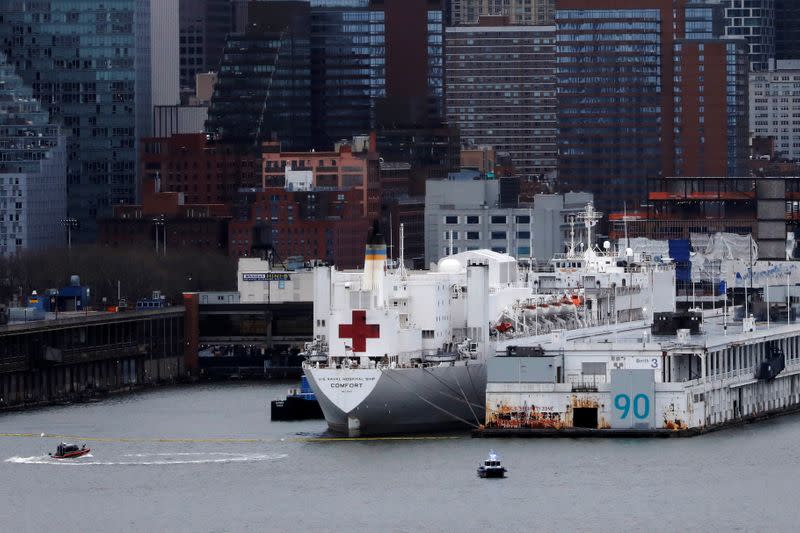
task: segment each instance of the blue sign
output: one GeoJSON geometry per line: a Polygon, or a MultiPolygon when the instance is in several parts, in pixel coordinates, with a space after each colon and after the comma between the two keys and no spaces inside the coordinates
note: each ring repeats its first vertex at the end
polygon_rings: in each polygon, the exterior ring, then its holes
{"type": "Polygon", "coordinates": [[[613,369],[611,373],[611,427],[615,429],[649,429],[655,427],[655,377],[654,370],[646,369],[613,369]]]}

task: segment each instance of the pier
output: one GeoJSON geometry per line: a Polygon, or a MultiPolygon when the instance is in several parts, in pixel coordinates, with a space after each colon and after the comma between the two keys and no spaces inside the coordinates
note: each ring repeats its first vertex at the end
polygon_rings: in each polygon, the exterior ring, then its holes
{"type": "Polygon", "coordinates": [[[187,362],[185,340],[185,314],[182,305],[162,309],[121,313],[99,312],[82,312],[62,313],[41,321],[14,323],[0,327],[0,409],[35,404],[89,400],[113,392],[186,378],[194,361],[187,362]]]}
{"type": "Polygon", "coordinates": [[[313,338],[313,304],[308,302],[254,303],[231,303],[207,302],[202,294],[187,293],[183,296],[188,320],[187,353],[207,355],[196,359],[200,376],[215,379],[240,378],[300,378],[302,358],[298,355],[304,344],[313,338]]]}
{"type": "Polygon", "coordinates": [[[205,377],[210,378],[296,378],[301,374],[299,350],[312,336],[312,311],[310,303],[254,304],[200,304],[197,293],[185,293],[183,305],[155,309],[120,312],[89,311],[49,313],[44,320],[11,323],[0,327],[0,409],[40,404],[91,400],[109,393],[153,385],[205,377]],[[199,355],[204,349],[212,355],[205,357],[199,355]]]}

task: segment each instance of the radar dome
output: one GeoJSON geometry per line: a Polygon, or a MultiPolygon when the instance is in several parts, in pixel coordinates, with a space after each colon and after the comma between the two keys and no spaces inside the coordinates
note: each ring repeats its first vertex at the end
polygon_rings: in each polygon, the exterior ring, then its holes
{"type": "Polygon", "coordinates": [[[443,259],[439,261],[438,266],[439,272],[452,274],[457,273],[461,271],[461,265],[457,259],[449,257],[443,259]]]}

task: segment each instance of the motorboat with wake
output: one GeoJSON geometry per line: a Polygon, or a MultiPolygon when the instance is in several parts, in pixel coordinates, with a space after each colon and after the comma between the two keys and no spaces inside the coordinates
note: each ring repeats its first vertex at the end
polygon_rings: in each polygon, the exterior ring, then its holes
{"type": "Polygon", "coordinates": [[[50,454],[51,457],[57,459],[68,459],[77,458],[88,454],[91,450],[84,445],[81,447],[75,444],[62,443],[57,446],[56,454],[50,454]]]}

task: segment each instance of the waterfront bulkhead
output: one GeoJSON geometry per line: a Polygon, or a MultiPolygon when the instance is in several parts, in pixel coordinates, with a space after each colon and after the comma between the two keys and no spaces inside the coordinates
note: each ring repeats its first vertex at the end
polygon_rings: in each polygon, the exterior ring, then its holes
{"type": "Polygon", "coordinates": [[[505,355],[489,359],[484,434],[525,434],[545,430],[549,433],[603,430],[625,433],[701,432],[740,422],[792,411],[800,408],[800,323],[756,324],[751,317],[735,323],[720,313],[706,313],[703,323],[670,329],[651,327],[644,322],[605,326],[573,331],[558,331],[525,346],[506,346],[505,355]]]}

